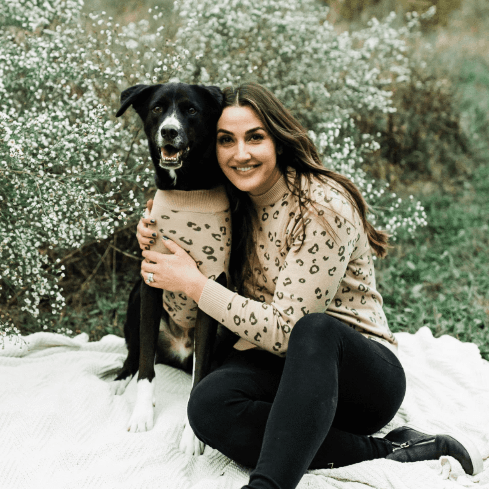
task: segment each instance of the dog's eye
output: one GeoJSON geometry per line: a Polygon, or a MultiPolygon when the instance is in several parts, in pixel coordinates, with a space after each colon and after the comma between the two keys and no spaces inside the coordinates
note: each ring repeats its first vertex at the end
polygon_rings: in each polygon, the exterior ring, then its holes
{"type": "Polygon", "coordinates": [[[191,107],[188,109],[188,113],[192,115],[196,113],[197,112],[195,108],[191,107]]]}
{"type": "Polygon", "coordinates": [[[159,106],[154,107],[152,110],[154,113],[160,113],[162,112],[162,108],[159,106]]]}

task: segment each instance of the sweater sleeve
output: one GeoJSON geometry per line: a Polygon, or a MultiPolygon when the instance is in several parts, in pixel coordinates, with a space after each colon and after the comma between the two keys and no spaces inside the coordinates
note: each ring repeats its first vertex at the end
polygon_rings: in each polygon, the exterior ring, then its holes
{"type": "Polygon", "coordinates": [[[226,289],[213,281],[209,280],[204,288],[198,307],[244,339],[262,348],[280,356],[285,356],[291,331],[296,322],[308,313],[325,312],[334,297],[345,275],[350,258],[360,237],[359,230],[359,217],[350,204],[336,199],[335,205],[327,207],[317,206],[318,211],[310,210],[304,216],[305,230],[295,221],[288,232],[290,245],[283,263],[279,270],[272,302],[266,303],[244,297],[226,289]],[[330,226],[325,226],[326,219],[330,226]]]}

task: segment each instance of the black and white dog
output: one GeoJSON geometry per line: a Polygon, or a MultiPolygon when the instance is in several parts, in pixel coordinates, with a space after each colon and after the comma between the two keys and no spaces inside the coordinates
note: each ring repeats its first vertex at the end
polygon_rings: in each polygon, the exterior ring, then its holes
{"type": "MultiPolygon", "coordinates": [[[[204,274],[206,263],[222,260],[222,253],[218,257],[209,251],[218,247],[223,253],[230,253],[230,223],[207,224],[200,214],[189,218],[189,213],[169,209],[154,215],[158,198],[187,197],[193,204],[198,203],[199,192],[211,190],[222,198],[224,177],[218,165],[215,150],[215,129],[222,110],[222,93],[218,87],[170,83],[161,85],[135,85],[121,93],[121,106],[116,116],[120,116],[132,105],[142,120],[148,140],[150,154],[155,168],[155,181],[158,189],[151,215],[156,221],[157,241],[164,233],[180,244],[184,243],[204,274]],[[202,241],[202,231],[212,229],[212,225],[220,227],[210,234],[215,243],[208,243],[203,247],[205,255],[199,261],[198,252],[194,256],[192,233],[202,241]],[[187,235],[179,237],[175,230],[178,225],[169,224],[170,219],[181,221],[187,235]]],[[[176,319],[182,295],[151,287],[140,280],[131,292],[124,332],[129,354],[111,387],[114,393],[121,394],[139,369],[136,404],[127,431],[138,432],[150,430],[153,426],[155,361],[179,368],[193,374],[193,387],[210,371],[218,323],[194,306],[196,319],[187,326],[176,319]],[[165,293],[169,302],[165,309],[165,293]]],[[[204,445],[194,436],[187,419],[180,446],[187,454],[201,454],[204,445]]],[[[225,272],[211,278],[226,286],[226,263],[221,263],[219,268],[225,272]]],[[[230,336],[223,342],[230,344],[230,336]]]]}

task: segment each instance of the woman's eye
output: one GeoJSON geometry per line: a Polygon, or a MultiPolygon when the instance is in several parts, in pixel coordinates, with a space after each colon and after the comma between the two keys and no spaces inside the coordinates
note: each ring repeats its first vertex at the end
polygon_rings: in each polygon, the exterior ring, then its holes
{"type": "Polygon", "coordinates": [[[188,109],[188,113],[192,115],[196,113],[197,112],[195,108],[191,107],[188,109]]]}
{"type": "Polygon", "coordinates": [[[155,107],[151,110],[155,113],[161,113],[162,109],[160,106],[157,106],[155,107]]]}
{"type": "Polygon", "coordinates": [[[253,134],[251,137],[251,139],[257,141],[262,140],[264,139],[263,135],[259,134],[253,134]]]}
{"type": "Polygon", "coordinates": [[[223,136],[219,138],[218,141],[221,144],[225,144],[230,142],[231,140],[232,139],[228,136],[223,136]]]}

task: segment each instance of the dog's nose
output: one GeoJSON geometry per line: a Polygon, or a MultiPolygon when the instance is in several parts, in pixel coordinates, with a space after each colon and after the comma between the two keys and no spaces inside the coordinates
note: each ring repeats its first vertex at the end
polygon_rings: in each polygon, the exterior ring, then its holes
{"type": "Polygon", "coordinates": [[[165,125],[161,130],[161,134],[164,139],[171,140],[175,139],[178,135],[178,130],[176,126],[170,125],[165,125]]]}

